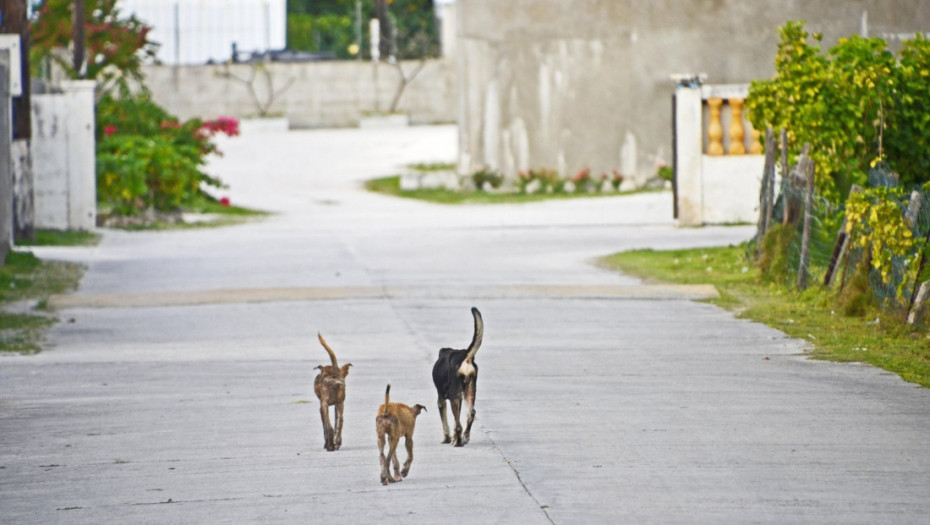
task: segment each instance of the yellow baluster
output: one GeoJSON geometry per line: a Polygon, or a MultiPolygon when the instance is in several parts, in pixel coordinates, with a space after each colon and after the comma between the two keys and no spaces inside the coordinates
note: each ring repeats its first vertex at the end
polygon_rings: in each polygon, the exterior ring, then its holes
{"type": "Polygon", "coordinates": [[[762,145],[760,141],[760,137],[761,133],[757,130],[753,128],[750,128],[751,145],[750,146],[749,153],[755,155],[759,155],[763,153],[762,145]]]}
{"type": "Polygon", "coordinates": [[[711,98],[707,100],[707,104],[710,109],[710,120],[707,132],[708,138],[708,144],[707,155],[716,156],[720,156],[724,154],[724,149],[722,144],[723,130],[720,117],[722,102],[722,98],[711,98]]]}
{"type": "Polygon", "coordinates": [[[730,141],[729,152],[730,155],[743,155],[747,152],[743,141],[745,136],[744,127],[742,121],[742,108],[744,101],[741,99],[729,99],[729,105],[731,109],[730,141]]]}

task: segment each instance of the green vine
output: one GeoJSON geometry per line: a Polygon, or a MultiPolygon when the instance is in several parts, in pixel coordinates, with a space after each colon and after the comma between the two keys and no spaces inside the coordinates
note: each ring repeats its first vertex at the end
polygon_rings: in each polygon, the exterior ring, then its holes
{"type": "Polygon", "coordinates": [[[847,231],[854,245],[867,250],[870,255],[871,265],[879,274],[884,283],[891,283],[893,270],[892,261],[894,257],[903,257],[911,253],[915,245],[913,235],[904,218],[903,211],[898,203],[902,201],[902,190],[898,188],[876,187],[850,196],[846,203],[847,231]]]}

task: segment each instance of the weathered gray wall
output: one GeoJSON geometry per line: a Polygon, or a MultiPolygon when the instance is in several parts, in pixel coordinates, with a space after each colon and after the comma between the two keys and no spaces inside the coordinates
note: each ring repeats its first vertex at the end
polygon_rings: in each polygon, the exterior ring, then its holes
{"type": "MultiPolygon", "coordinates": [[[[245,118],[260,116],[260,106],[266,106],[272,100],[267,112],[274,116],[287,116],[292,127],[347,127],[357,125],[364,112],[387,111],[399,80],[398,71],[391,65],[354,61],[326,61],[302,63],[269,63],[264,71],[247,64],[230,65],[227,71],[240,81],[223,76],[226,66],[216,65],[194,66],[148,66],[143,70],[155,101],[180,118],[230,116],[245,118]],[[251,88],[254,88],[258,103],[253,98],[251,88]],[[254,79],[250,85],[240,80],[254,79]],[[272,98],[268,96],[273,92],[279,92],[272,98]]],[[[411,122],[418,124],[449,123],[456,120],[456,90],[453,61],[443,59],[430,61],[404,91],[398,109],[409,114],[411,122]]],[[[403,62],[402,66],[408,73],[416,68],[418,62],[403,62]]]]}
{"type": "Polygon", "coordinates": [[[490,167],[512,175],[522,169],[550,166],[568,175],[587,165],[596,173],[616,168],[641,180],[654,174],[657,163],[671,163],[671,96],[675,87],[669,76],[678,73],[707,73],[710,84],[745,83],[754,79],[771,77],[778,38],[777,28],[789,20],[807,19],[809,31],[823,32],[825,48],[841,37],[866,31],[871,36],[882,36],[894,44],[916,32],[930,32],[930,2],[923,0],[511,0],[458,0],[460,172],[490,167]]]}

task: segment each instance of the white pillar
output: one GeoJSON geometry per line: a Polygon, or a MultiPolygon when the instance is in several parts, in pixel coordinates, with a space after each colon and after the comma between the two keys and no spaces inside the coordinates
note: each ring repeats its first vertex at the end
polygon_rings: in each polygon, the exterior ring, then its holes
{"type": "Polygon", "coordinates": [[[682,226],[698,226],[703,224],[702,143],[702,99],[700,81],[684,82],[679,80],[676,90],[675,118],[676,165],[678,224],[682,226]]]}
{"type": "Polygon", "coordinates": [[[94,96],[95,82],[86,80],[60,82],[69,112],[67,120],[68,153],[69,165],[68,184],[69,204],[68,219],[69,229],[90,231],[96,227],[96,196],[94,96]]]}

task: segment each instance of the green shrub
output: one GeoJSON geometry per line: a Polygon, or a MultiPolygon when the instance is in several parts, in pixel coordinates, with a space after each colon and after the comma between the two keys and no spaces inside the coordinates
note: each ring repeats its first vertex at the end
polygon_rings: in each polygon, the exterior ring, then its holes
{"type": "Polygon", "coordinates": [[[483,169],[476,172],[471,176],[476,186],[480,189],[486,189],[487,187],[498,188],[502,185],[504,179],[503,175],[493,170],[487,169],[483,169]]]}
{"type": "Polygon", "coordinates": [[[818,191],[835,203],[845,196],[852,184],[865,185],[869,168],[875,159],[883,159],[893,170],[898,172],[905,187],[928,180],[930,175],[930,123],[925,109],[930,103],[930,43],[922,37],[904,43],[899,62],[882,39],[856,36],[842,39],[825,53],[809,39],[819,43],[822,36],[806,32],[803,22],[788,23],[779,29],[780,39],[775,61],[776,76],[770,80],[752,82],[747,100],[747,114],[755,129],[787,129],[790,155],[793,160],[806,142],[811,144],[811,158],[815,161],[818,191]]]}
{"type": "Polygon", "coordinates": [[[789,271],[789,247],[797,235],[796,229],[792,224],[779,224],[772,227],[764,236],[758,265],[761,277],[768,282],[783,284],[787,282],[789,271]]]}
{"type": "Polygon", "coordinates": [[[207,122],[196,119],[181,123],[145,96],[118,98],[104,96],[97,105],[97,184],[98,202],[111,208],[112,213],[119,215],[135,215],[145,210],[173,211],[203,196],[204,187],[223,187],[220,180],[201,171],[207,154],[218,152],[211,138],[218,133],[238,135],[238,124],[234,119],[222,118],[207,122]]]}

